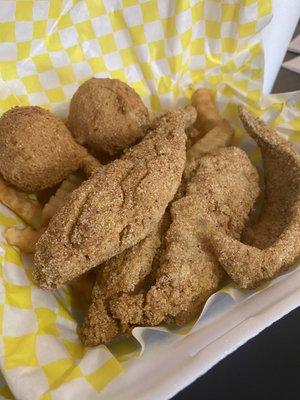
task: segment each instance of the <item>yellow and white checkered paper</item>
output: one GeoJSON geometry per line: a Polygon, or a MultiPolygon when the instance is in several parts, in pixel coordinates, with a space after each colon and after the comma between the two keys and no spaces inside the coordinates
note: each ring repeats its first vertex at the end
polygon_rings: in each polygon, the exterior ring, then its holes
{"type": "MultiPolygon", "coordinates": [[[[214,91],[223,115],[231,121],[237,132],[236,142],[246,149],[255,161],[259,155],[252,141],[244,137],[237,119],[236,103],[244,103],[296,142],[300,142],[300,93],[264,97],[261,93],[263,77],[263,54],[261,45],[256,40],[257,33],[271,20],[271,0],[122,0],[44,0],[26,1],[0,0],[0,108],[2,112],[16,105],[39,105],[50,109],[63,117],[67,115],[70,98],[81,83],[92,76],[118,78],[128,83],[142,96],[146,104],[155,111],[186,102],[198,86],[209,87],[214,91]]],[[[96,399],[102,388],[122,372],[122,362],[138,351],[133,339],[122,340],[109,347],[102,346],[92,349],[83,348],[78,337],[72,306],[72,298],[67,289],[50,292],[44,291],[35,286],[31,279],[31,260],[21,255],[18,250],[7,245],[2,237],[0,251],[0,365],[3,376],[0,380],[0,395],[5,399],[40,400],[76,398],[96,399]]],[[[8,227],[21,222],[2,205],[0,211],[0,227],[2,232],[8,227]]],[[[230,295],[238,301],[239,293],[229,284],[218,296],[230,295]]],[[[134,332],[144,348],[142,334],[146,328],[134,332]]],[[[184,335],[190,327],[176,331],[184,335]]],[[[206,314],[210,309],[211,300],[204,309],[206,314]]]]}

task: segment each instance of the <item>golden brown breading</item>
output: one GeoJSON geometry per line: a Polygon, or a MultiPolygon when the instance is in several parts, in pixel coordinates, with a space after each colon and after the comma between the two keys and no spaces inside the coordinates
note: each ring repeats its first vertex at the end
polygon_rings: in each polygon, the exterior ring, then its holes
{"type": "Polygon", "coordinates": [[[300,158],[290,143],[279,137],[276,131],[245,109],[240,109],[240,117],[249,135],[253,137],[261,149],[265,175],[265,198],[260,217],[257,223],[244,234],[247,245],[212,229],[212,244],[221,264],[236,283],[243,288],[255,287],[265,280],[271,278],[292,264],[300,252],[300,158]]]}
{"type": "MultiPolygon", "coordinates": [[[[172,221],[166,236],[166,249],[156,276],[156,281],[140,303],[144,304],[142,318],[140,322],[144,324],[156,325],[167,319],[179,323],[183,323],[195,313],[193,303],[198,303],[198,313],[201,305],[218,288],[223,274],[218,262],[211,250],[206,232],[203,228],[203,221],[209,221],[219,230],[238,239],[259,191],[257,172],[244,152],[236,147],[231,147],[218,150],[214,154],[201,157],[196,173],[187,184],[185,196],[171,204],[171,215],[172,221]]],[[[126,309],[123,298],[114,313],[115,317],[128,319],[128,315],[121,315],[126,309]]]]}
{"type": "MultiPolygon", "coordinates": [[[[82,332],[83,341],[86,346],[93,346],[110,341],[121,332],[118,321],[113,318],[110,308],[110,303],[115,297],[119,298],[123,293],[132,292],[136,289],[136,285],[144,281],[145,277],[150,273],[154,257],[160,245],[160,236],[157,230],[138,243],[134,246],[126,250],[122,253],[103,264],[98,275],[97,281],[93,289],[91,302],[82,332]]],[[[122,321],[123,325],[126,321],[122,321]]]]}
{"type": "MultiPolygon", "coordinates": [[[[168,209],[161,222],[160,240],[156,242],[158,246],[154,256],[152,252],[144,251],[144,247],[148,248],[148,242],[144,240],[108,262],[111,267],[102,266],[107,272],[103,274],[99,273],[99,278],[95,286],[90,307],[85,322],[83,333],[83,342],[88,345],[95,345],[109,341],[119,333],[130,331],[133,324],[143,324],[143,310],[145,294],[155,281],[160,262],[161,255],[165,250],[165,234],[170,225],[170,217],[168,209]],[[131,262],[140,259],[148,265],[148,274],[146,278],[142,275],[139,280],[138,272],[141,266],[141,261],[131,262]],[[112,296],[106,288],[112,282],[117,282],[117,277],[121,278],[118,285],[114,284],[115,292],[112,296]],[[123,279],[128,281],[133,280],[132,285],[122,286],[123,279]],[[133,274],[136,279],[132,279],[133,274]]],[[[199,158],[205,154],[221,147],[230,145],[234,132],[228,123],[223,123],[218,127],[213,129],[202,138],[198,138],[196,142],[187,153],[187,161],[184,173],[184,177],[173,201],[184,196],[186,184],[198,166],[199,158]]],[[[182,323],[193,318],[200,310],[204,299],[203,295],[196,301],[191,302],[187,310],[176,316],[176,323],[182,323]]],[[[219,281],[220,271],[213,266],[211,273],[211,282],[219,281]]]]}
{"type": "Polygon", "coordinates": [[[158,223],[179,186],[184,167],[186,154],[185,149],[186,137],[184,129],[195,120],[196,114],[193,106],[168,112],[162,116],[155,122],[153,130],[138,144],[127,151],[122,158],[102,167],[77,189],[70,196],[67,202],[51,220],[48,228],[37,243],[35,257],[34,278],[43,287],[56,287],[65,282],[70,280],[134,245],[147,236],[158,223]]]}
{"type": "Polygon", "coordinates": [[[71,173],[78,169],[82,159],[87,155],[86,150],[77,144],[63,122],[50,112],[39,107],[27,106],[23,107],[16,107],[4,113],[0,119],[0,172],[6,181],[20,189],[28,192],[40,190],[53,186],[63,180],[71,173]]]}
{"type": "Polygon", "coordinates": [[[147,287],[153,279],[159,260],[165,233],[170,224],[169,214],[167,210],[157,228],[143,240],[119,255],[109,260],[101,266],[96,283],[93,289],[91,303],[85,321],[82,332],[82,338],[85,345],[89,346],[93,346],[110,341],[119,334],[130,330],[130,326],[127,322],[135,320],[140,321],[142,314],[142,305],[139,301],[143,300],[143,295],[139,295],[131,297],[135,304],[128,304],[125,300],[124,305],[128,308],[122,315],[129,315],[129,321],[122,317],[120,321],[113,317],[114,307],[114,303],[122,303],[122,298],[128,294],[144,292],[147,287]]]}
{"type": "Polygon", "coordinates": [[[149,123],[149,118],[148,111],[138,94],[131,87],[117,79],[103,79],[91,78],[80,86],[74,95],[71,101],[68,121],[68,125],[74,137],[78,143],[87,145],[94,150],[108,152],[106,153],[113,154],[132,145],[144,136],[145,130],[149,123]]]}

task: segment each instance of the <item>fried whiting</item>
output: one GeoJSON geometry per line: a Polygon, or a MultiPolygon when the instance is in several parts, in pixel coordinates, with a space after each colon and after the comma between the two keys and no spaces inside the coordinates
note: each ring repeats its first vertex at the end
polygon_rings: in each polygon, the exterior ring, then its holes
{"type": "MultiPolygon", "coordinates": [[[[185,186],[191,179],[199,167],[199,161],[203,155],[214,154],[216,150],[230,146],[234,136],[234,130],[226,119],[222,119],[218,126],[214,127],[201,138],[197,140],[187,153],[187,162],[183,177],[183,186],[185,186]]],[[[175,317],[167,317],[166,321],[181,325],[192,320],[194,318],[199,314],[205,302],[212,293],[209,289],[207,292],[201,290],[197,299],[192,300],[186,310],[181,312],[175,317]]],[[[217,286],[215,290],[217,290],[221,282],[223,274],[218,267],[217,269],[213,262],[211,269],[207,268],[204,272],[203,277],[203,282],[206,278],[210,283],[211,288],[215,283],[217,286]]],[[[182,198],[186,192],[182,192],[182,198]]],[[[255,185],[253,185],[253,190],[255,190],[255,185]]]]}
{"type": "Polygon", "coordinates": [[[27,194],[16,189],[10,186],[0,177],[0,201],[6,206],[14,212],[25,222],[37,230],[41,227],[42,213],[42,207],[38,201],[30,199],[27,194]]]}
{"type": "Polygon", "coordinates": [[[151,278],[159,262],[159,258],[164,235],[169,225],[168,213],[166,213],[159,225],[151,234],[134,246],[108,261],[101,266],[92,294],[91,303],[85,321],[82,332],[82,339],[85,345],[92,346],[109,342],[119,334],[130,329],[128,322],[134,320],[139,321],[141,317],[142,307],[140,303],[143,299],[143,295],[132,296],[132,300],[139,305],[137,315],[132,315],[131,310],[135,312],[137,307],[133,307],[130,303],[125,305],[130,316],[127,322],[124,317],[120,322],[114,318],[112,314],[114,306],[114,301],[122,302],[122,297],[128,293],[133,293],[140,292],[151,278]]]}
{"type": "Polygon", "coordinates": [[[97,151],[103,151],[110,154],[114,154],[132,145],[142,138],[146,132],[145,129],[149,124],[149,114],[139,95],[129,86],[125,83],[117,79],[103,79],[91,78],[82,84],[73,96],[71,101],[68,121],[68,125],[74,137],[78,143],[86,145],[97,151]]]}
{"type": "Polygon", "coordinates": [[[0,172],[7,182],[26,192],[38,191],[50,187],[54,186],[59,183],[79,168],[83,158],[87,156],[87,151],[75,142],[71,134],[61,120],[53,114],[46,110],[36,106],[26,106],[24,107],[16,107],[4,113],[0,119],[0,172]]]}
{"type": "Polygon", "coordinates": [[[200,135],[202,136],[218,125],[222,123],[222,119],[220,115],[219,111],[215,103],[210,90],[203,88],[198,88],[194,93],[191,98],[191,103],[195,108],[197,112],[197,118],[194,127],[198,130],[200,135]]]}
{"type": "Polygon", "coordinates": [[[160,220],[168,204],[173,197],[180,183],[186,157],[185,148],[186,137],[184,129],[194,122],[196,116],[193,106],[168,112],[157,119],[151,132],[138,144],[127,151],[122,158],[102,167],[77,189],[70,196],[67,202],[51,220],[49,226],[38,242],[35,257],[34,278],[43,287],[55,287],[70,280],[132,246],[147,236],[160,220]]]}
{"type": "MultiPolygon", "coordinates": [[[[111,314],[110,305],[110,301],[115,298],[119,298],[124,293],[131,292],[135,290],[137,284],[143,281],[150,272],[155,255],[160,246],[160,236],[157,229],[153,234],[151,234],[134,246],[108,261],[100,269],[97,280],[93,289],[91,305],[88,311],[82,333],[84,344],[88,346],[94,346],[100,343],[106,343],[110,341],[119,334],[122,330],[118,323],[111,314]],[[124,268],[124,266],[129,267],[131,268],[124,268]]],[[[122,321],[123,325],[126,321],[122,321]]]]}
{"type": "MultiPolygon", "coordinates": [[[[102,266],[92,294],[92,301],[84,323],[82,339],[85,345],[92,346],[102,343],[107,343],[120,333],[129,331],[133,325],[144,324],[143,305],[147,289],[155,282],[156,272],[159,267],[161,255],[165,249],[165,234],[170,224],[170,218],[168,210],[163,218],[161,228],[139,243],[118,256],[110,260],[102,266]],[[152,242],[156,245],[149,252],[149,246],[152,242]],[[139,276],[141,268],[144,272],[143,276],[139,276]],[[145,275],[144,263],[148,267],[145,275]]],[[[175,197],[180,199],[184,194],[185,182],[189,180],[201,156],[222,146],[228,146],[233,136],[233,130],[227,122],[224,129],[214,129],[202,138],[197,141],[187,153],[187,162],[184,173],[185,177],[175,197]]],[[[192,301],[184,315],[178,316],[176,322],[181,323],[190,319],[200,311],[202,303],[205,299],[205,293],[196,301],[192,301]]],[[[206,270],[211,274],[207,279],[213,283],[219,284],[222,274],[219,268],[213,267],[212,271],[206,270]]]]}
{"type": "MultiPolygon", "coordinates": [[[[202,227],[201,221],[209,220],[218,229],[238,239],[259,191],[257,172],[244,152],[237,148],[231,147],[218,150],[210,155],[203,156],[200,160],[196,172],[187,184],[185,195],[171,204],[171,215],[172,221],[166,236],[166,249],[162,257],[160,266],[157,272],[156,281],[140,302],[136,310],[131,310],[131,315],[135,315],[142,304],[143,316],[137,324],[156,325],[165,320],[180,323],[186,322],[198,313],[204,301],[218,288],[223,275],[218,262],[210,248],[206,231],[202,227]]],[[[113,313],[116,318],[128,320],[128,314],[122,315],[126,309],[126,300],[123,295],[113,313]]],[[[130,304],[135,303],[130,298],[130,304]]]]}
{"type": "Polygon", "coordinates": [[[275,129],[268,126],[261,120],[245,109],[240,108],[240,117],[248,134],[253,137],[261,149],[265,175],[265,197],[260,217],[256,224],[245,232],[244,237],[246,244],[241,243],[237,238],[233,238],[211,228],[211,243],[220,262],[226,271],[240,288],[250,288],[258,286],[262,281],[272,278],[284,269],[290,266],[300,254],[300,158],[289,142],[279,137],[275,129]]]}

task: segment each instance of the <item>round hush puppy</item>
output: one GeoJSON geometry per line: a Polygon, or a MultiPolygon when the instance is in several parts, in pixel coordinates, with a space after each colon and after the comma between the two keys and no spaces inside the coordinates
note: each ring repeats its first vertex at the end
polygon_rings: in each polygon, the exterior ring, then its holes
{"type": "Polygon", "coordinates": [[[71,101],[68,121],[68,125],[75,139],[79,144],[86,145],[96,151],[101,152],[105,152],[112,155],[125,148],[133,144],[145,135],[145,128],[149,122],[149,114],[139,95],[130,87],[126,84],[117,79],[103,79],[91,78],[80,86],[73,96],[71,101]]]}
{"type": "Polygon", "coordinates": [[[37,191],[56,185],[81,166],[81,162],[87,153],[85,149],[77,144],[69,131],[62,121],[50,112],[37,106],[29,106],[19,107],[17,106],[4,113],[0,119],[0,172],[5,180],[16,187],[26,192],[37,191]]]}

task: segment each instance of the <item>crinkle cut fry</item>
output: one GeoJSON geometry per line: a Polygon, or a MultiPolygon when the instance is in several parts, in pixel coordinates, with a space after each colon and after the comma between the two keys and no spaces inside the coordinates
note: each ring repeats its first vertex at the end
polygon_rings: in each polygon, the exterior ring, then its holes
{"type": "Polygon", "coordinates": [[[68,195],[74,190],[79,187],[83,180],[81,177],[75,175],[71,175],[63,181],[55,193],[45,205],[42,211],[42,225],[47,226],[52,218],[58,210],[62,207],[65,202],[68,195]]]}
{"type": "Polygon", "coordinates": [[[30,199],[27,194],[13,187],[8,184],[0,177],[0,201],[18,215],[22,219],[31,226],[36,229],[39,229],[41,226],[41,219],[42,207],[38,201],[30,199]]]}
{"type": "Polygon", "coordinates": [[[45,230],[45,228],[40,228],[39,230],[35,230],[30,227],[22,228],[10,227],[12,228],[8,228],[4,234],[4,236],[8,243],[13,246],[17,246],[22,252],[27,253],[34,253],[36,243],[39,238],[45,230]]]}
{"type": "Polygon", "coordinates": [[[71,175],[62,182],[60,186],[55,193],[45,205],[41,211],[41,215],[39,217],[42,226],[38,229],[34,229],[30,227],[23,228],[11,227],[5,232],[4,236],[9,244],[15,246],[19,247],[19,249],[25,253],[34,253],[36,244],[39,239],[44,232],[50,220],[58,210],[65,202],[67,197],[73,190],[79,186],[82,180],[79,176],[71,175]]]}
{"type": "Polygon", "coordinates": [[[219,125],[222,121],[219,111],[213,98],[211,90],[204,88],[198,88],[193,94],[191,98],[191,103],[195,108],[197,112],[197,118],[194,127],[199,131],[199,135],[197,138],[204,135],[212,129],[219,125]]]}
{"type": "Polygon", "coordinates": [[[76,277],[137,243],[148,235],[161,218],[168,204],[174,195],[180,183],[185,161],[185,147],[186,137],[184,129],[194,122],[196,115],[193,107],[169,111],[157,120],[152,131],[148,133],[142,141],[127,151],[123,157],[99,169],[85,182],[71,194],[67,202],[51,220],[49,226],[37,244],[34,273],[35,280],[43,287],[55,287],[76,277]]]}
{"type": "Polygon", "coordinates": [[[221,122],[209,131],[201,138],[196,141],[187,152],[187,159],[189,160],[198,159],[205,154],[211,153],[220,148],[229,146],[231,143],[234,135],[234,131],[230,124],[224,118],[221,122]]]}
{"type": "Polygon", "coordinates": [[[187,162],[185,168],[184,175],[184,179],[188,181],[197,167],[198,162],[203,155],[212,153],[220,148],[227,147],[231,145],[234,135],[234,131],[230,124],[224,118],[218,125],[213,128],[202,137],[195,142],[187,151],[187,162]]]}
{"type": "Polygon", "coordinates": [[[239,287],[246,288],[256,287],[265,280],[273,277],[283,270],[292,265],[300,253],[300,158],[289,142],[280,138],[275,130],[258,118],[253,116],[247,109],[240,108],[240,117],[248,134],[253,137],[261,149],[265,174],[265,197],[259,220],[254,226],[246,231],[244,237],[247,244],[242,243],[221,233],[214,230],[210,226],[208,229],[212,230],[211,241],[215,252],[220,262],[227,272],[239,287]]]}

